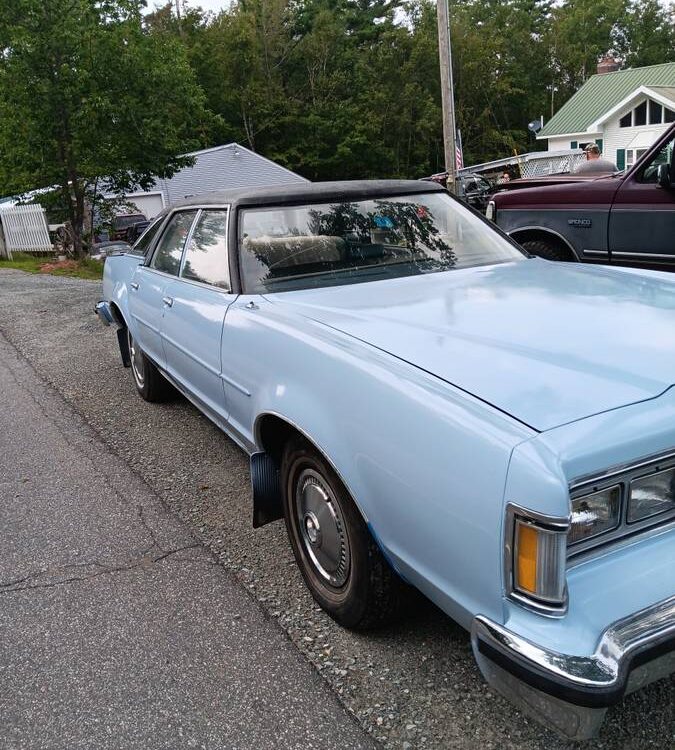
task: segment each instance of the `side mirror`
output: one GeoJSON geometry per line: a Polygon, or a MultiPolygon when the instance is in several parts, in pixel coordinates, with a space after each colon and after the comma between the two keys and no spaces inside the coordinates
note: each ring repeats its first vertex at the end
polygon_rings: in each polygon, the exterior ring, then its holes
{"type": "Polygon", "coordinates": [[[673,186],[671,179],[670,168],[668,164],[660,164],[657,169],[657,181],[660,186],[665,189],[671,189],[673,186]]]}

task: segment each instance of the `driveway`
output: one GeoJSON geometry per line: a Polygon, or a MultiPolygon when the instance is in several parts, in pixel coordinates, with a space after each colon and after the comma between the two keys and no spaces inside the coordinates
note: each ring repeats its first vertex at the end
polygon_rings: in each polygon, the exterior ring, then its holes
{"type": "MultiPolygon", "coordinates": [[[[345,707],[356,716],[364,730],[388,748],[505,748],[558,750],[575,747],[526,719],[486,687],[475,666],[466,632],[432,606],[422,604],[401,624],[376,634],[354,634],[340,628],[313,604],[295,566],[281,521],[253,531],[247,459],[237,447],[183,399],[160,405],[145,404],[135,393],[129,372],[121,367],[113,332],[100,326],[91,311],[101,289],[95,282],[0,271],[0,330],[80,416],[85,429],[92,430],[106,455],[112,454],[159,497],[161,501],[218,563],[215,568],[259,603],[265,612],[270,629],[290,639],[345,707]]],[[[592,749],[671,748],[675,743],[675,680],[665,680],[631,696],[610,712],[599,740],[584,745],[592,749]]],[[[195,602],[195,622],[208,614],[207,592],[196,590],[190,600],[195,602]]],[[[203,701],[218,700],[219,683],[215,680],[203,701]]],[[[99,507],[99,518],[115,512],[113,504],[99,507]]],[[[241,633],[241,649],[247,647],[247,636],[241,633]]],[[[150,566],[162,570],[163,561],[150,566]]],[[[194,549],[176,554],[194,555],[194,549]]],[[[206,630],[204,648],[210,635],[206,630]]]]}

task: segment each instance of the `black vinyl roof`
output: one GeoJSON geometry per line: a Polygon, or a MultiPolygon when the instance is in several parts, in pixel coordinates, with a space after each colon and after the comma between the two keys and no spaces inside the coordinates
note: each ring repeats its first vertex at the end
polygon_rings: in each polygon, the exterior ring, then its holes
{"type": "Polygon", "coordinates": [[[304,203],[319,203],[337,200],[358,200],[376,197],[412,195],[433,192],[445,192],[444,188],[439,184],[414,180],[361,180],[357,181],[344,181],[282,184],[269,187],[254,187],[217,191],[192,196],[174,204],[167,210],[194,205],[217,205],[230,204],[233,208],[245,206],[249,207],[275,205],[288,205],[304,203]]]}

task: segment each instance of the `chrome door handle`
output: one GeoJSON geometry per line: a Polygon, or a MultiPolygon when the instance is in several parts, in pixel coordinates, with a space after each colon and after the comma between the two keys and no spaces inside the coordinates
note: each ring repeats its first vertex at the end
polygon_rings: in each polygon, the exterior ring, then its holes
{"type": "Polygon", "coordinates": [[[131,282],[130,285],[131,289],[136,290],[138,290],[139,286],[140,285],[136,282],[131,282]]]}
{"type": "Polygon", "coordinates": [[[163,303],[168,307],[171,307],[173,304],[173,298],[167,296],[162,298],[163,303]]]}

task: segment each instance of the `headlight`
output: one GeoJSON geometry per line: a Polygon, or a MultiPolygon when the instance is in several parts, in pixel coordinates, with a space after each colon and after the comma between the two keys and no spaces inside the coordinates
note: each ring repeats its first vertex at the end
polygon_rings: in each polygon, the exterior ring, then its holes
{"type": "Polygon", "coordinates": [[[496,207],[494,201],[489,201],[486,210],[486,218],[492,221],[495,221],[496,213],[496,207]]]}
{"type": "Polygon", "coordinates": [[[557,605],[565,604],[566,532],[548,529],[522,518],[516,518],[514,533],[513,568],[513,587],[515,591],[538,600],[557,605]]]}
{"type": "Polygon", "coordinates": [[[591,494],[572,499],[572,512],[571,525],[568,536],[569,545],[583,541],[616,528],[620,521],[621,497],[621,488],[619,484],[591,494]]]}
{"type": "Polygon", "coordinates": [[[633,523],[664,512],[675,510],[675,467],[633,480],[630,484],[630,491],[627,516],[627,523],[633,523]]]}

